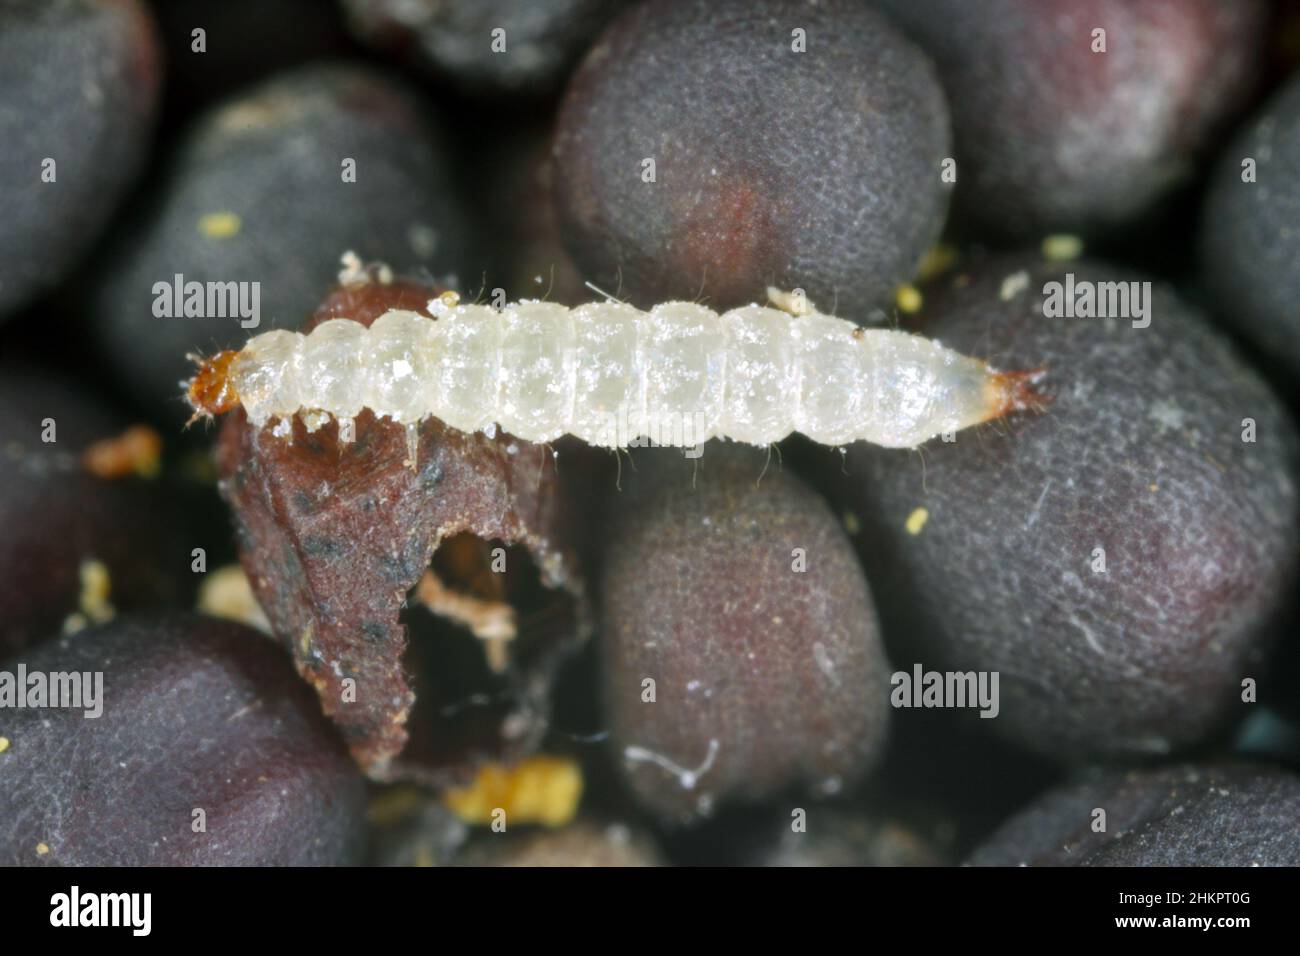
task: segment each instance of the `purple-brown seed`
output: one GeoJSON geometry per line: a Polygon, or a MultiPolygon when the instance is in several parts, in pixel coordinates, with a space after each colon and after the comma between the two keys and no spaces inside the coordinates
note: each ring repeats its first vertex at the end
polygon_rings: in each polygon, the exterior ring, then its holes
{"type": "Polygon", "coordinates": [[[947,107],[933,68],[925,56],[866,5],[840,0],[812,3],[793,0],[674,0],[640,5],[617,20],[592,48],[568,87],[556,130],[556,199],[567,242],[588,279],[644,308],[667,299],[701,299],[718,311],[763,299],[767,286],[801,289],[822,308],[852,319],[865,319],[910,277],[943,226],[949,196],[941,165],[950,152],[947,107]]]}
{"type": "Polygon", "coordinates": [[[687,822],[710,813],[721,800],[755,801],[799,785],[831,793],[853,784],[873,765],[885,736],[888,714],[888,673],[869,588],[848,541],[825,503],[795,478],[774,466],[764,474],[764,456],[736,446],[709,444],[698,462],[686,460],[679,451],[660,449],[633,457],[634,471],[624,468],[623,490],[611,493],[601,612],[602,691],[615,755],[637,800],[667,822],[687,822]]]}
{"type": "Polygon", "coordinates": [[[80,674],[84,706],[0,709],[0,731],[9,744],[0,756],[0,863],[7,865],[115,866],[120,865],[335,865],[360,863],[363,848],[364,782],[341,742],[283,653],[259,633],[239,625],[191,615],[127,618],[48,644],[4,665],[9,674],[24,664],[29,684],[33,674],[80,674]]]}
{"type": "Polygon", "coordinates": [[[1121,226],[1194,173],[1197,160],[1253,86],[1252,67],[1262,58],[1267,9],[1262,0],[1143,0],[980,0],[873,0],[934,58],[950,102],[958,166],[954,219],[988,235],[1012,240],[1052,231],[1095,233],[1121,226]]]}
{"type": "Polygon", "coordinates": [[[101,400],[60,375],[32,365],[6,361],[0,368],[0,597],[0,661],[40,639],[105,619],[116,611],[188,604],[198,577],[191,571],[193,547],[210,543],[201,538],[186,539],[193,522],[164,477],[110,476],[104,456],[87,461],[87,451],[122,434],[128,422],[107,408],[101,400]]]}
{"type": "Polygon", "coordinates": [[[612,17],[629,4],[629,0],[343,0],[352,32],[363,42],[400,59],[412,61],[436,76],[449,78],[471,95],[506,93],[517,95],[551,94],[589,42],[612,17]]]}
{"type": "Polygon", "coordinates": [[[49,293],[104,230],[112,212],[146,161],[160,89],[162,53],[153,18],[142,0],[12,0],[0,7],[0,86],[4,100],[0,120],[0,210],[0,321],[39,295],[49,293]]]}
{"type": "Polygon", "coordinates": [[[1300,866],[1300,776],[1284,770],[1249,764],[1180,765],[1150,770],[1091,770],[1045,795],[1007,822],[968,861],[975,866],[1300,866]]]}
{"type": "Polygon", "coordinates": [[[919,326],[929,335],[1000,364],[1044,364],[1052,370],[1054,401],[1046,414],[925,444],[919,454],[855,446],[848,452],[849,499],[864,528],[861,550],[878,594],[893,659],[900,667],[998,673],[1001,708],[988,727],[1057,760],[1157,757],[1205,742],[1247,712],[1243,680],[1256,681],[1261,696],[1280,694],[1266,660],[1300,558],[1297,465],[1300,442],[1293,420],[1266,384],[1189,304],[1139,274],[1087,261],[1047,264],[1019,254],[980,264],[928,291],[919,326]],[[1052,316],[1054,302],[1081,309],[1087,293],[1108,317],[1052,316]],[[1130,298],[1127,314],[1118,314],[1119,291],[1130,298]]]}

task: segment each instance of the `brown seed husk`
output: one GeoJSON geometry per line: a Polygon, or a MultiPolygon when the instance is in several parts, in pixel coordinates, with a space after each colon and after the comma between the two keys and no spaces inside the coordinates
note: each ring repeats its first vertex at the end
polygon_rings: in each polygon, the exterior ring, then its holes
{"type": "MultiPolygon", "coordinates": [[[[224,494],[239,522],[242,564],[278,638],[290,648],[299,671],[318,691],[325,712],[340,726],[355,758],[374,780],[415,779],[439,785],[463,781],[478,759],[520,759],[535,748],[547,726],[546,694],[559,661],[586,637],[589,617],[569,533],[566,507],[550,450],[506,435],[463,434],[431,418],[421,425],[418,469],[408,468],[404,427],[366,412],[357,418],[354,443],[339,444],[336,423],[310,433],[295,419],[292,443],[250,426],[241,409],[224,424],[217,452],[224,494]],[[407,631],[400,619],[409,590],[419,581],[441,542],[462,532],[522,549],[535,566],[541,585],[556,592],[560,612],[538,615],[543,623],[529,631],[527,618],[511,648],[513,663],[492,695],[492,707],[473,709],[467,724],[448,717],[458,703],[430,696],[430,715],[411,718],[416,696],[410,684],[407,631]]],[[[344,315],[367,325],[389,308],[421,310],[440,290],[412,282],[371,280],[336,289],[305,327],[344,315]]],[[[440,647],[426,649],[437,665],[440,647]]],[[[421,687],[440,687],[436,676],[421,687]]]]}

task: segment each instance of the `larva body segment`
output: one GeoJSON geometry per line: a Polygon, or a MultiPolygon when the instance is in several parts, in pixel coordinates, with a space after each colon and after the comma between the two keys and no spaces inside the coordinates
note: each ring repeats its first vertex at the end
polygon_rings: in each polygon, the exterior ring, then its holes
{"type": "Polygon", "coordinates": [[[236,357],[238,372],[231,375],[246,411],[255,423],[260,424],[266,420],[270,410],[284,408],[295,402],[302,393],[301,382],[303,376],[302,345],[304,338],[301,334],[284,330],[274,330],[252,338],[236,357]]]}
{"type": "Polygon", "coordinates": [[[573,310],[574,352],[585,357],[585,361],[574,361],[574,408],[570,427],[575,434],[599,435],[610,426],[606,409],[627,409],[630,422],[640,423],[645,401],[643,365],[638,352],[641,341],[641,312],[626,305],[609,302],[583,305],[573,310]]]}
{"type": "Polygon", "coordinates": [[[416,424],[423,416],[422,410],[437,400],[437,363],[433,360],[437,352],[434,341],[436,325],[420,314],[410,311],[390,310],[376,319],[369,329],[370,349],[364,365],[373,370],[367,404],[377,416],[386,416],[402,424],[416,424]]]}
{"type": "Polygon", "coordinates": [[[785,438],[795,427],[794,414],[799,404],[798,385],[802,363],[796,361],[793,317],[774,309],[747,305],[718,317],[726,339],[723,355],[723,399],[721,433],[737,440],[760,445],[785,438]]]}
{"type": "Polygon", "coordinates": [[[713,311],[693,303],[677,302],[657,305],[646,319],[639,320],[645,372],[641,421],[643,429],[649,430],[651,410],[657,409],[669,416],[674,409],[697,409],[699,431],[706,437],[724,433],[724,406],[728,361],[726,329],[713,311]]]}
{"type": "Polygon", "coordinates": [[[861,329],[849,322],[812,311],[796,314],[753,305],[718,314],[698,304],[672,301],[645,312],[613,301],[570,308],[543,302],[519,302],[499,311],[482,305],[453,305],[435,320],[415,312],[390,310],[368,327],[347,319],[328,320],[306,335],[277,330],[255,337],[238,354],[225,353],[204,364],[188,390],[197,413],[217,413],[241,402],[255,427],[301,414],[310,430],[334,416],[349,441],[352,420],[364,407],[409,427],[432,415],[461,431],[502,429],[531,442],[547,442],[567,433],[598,446],[620,447],[643,435],[663,445],[694,445],[716,436],[763,446],[798,431],[828,446],[863,440],[889,447],[914,447],[932,437],[1044,402],[1032,389],[1035,373],[1001,373],[925,338],[897,331],[861,329]]]}
{"type": "Polygon", "coordinates": [[[494,423],[500,404],[500,355],[503,329],[500,314],[487,306],[467,305],[458,307],[435,322],[432,342],[433,384],[428,402],[420,417],[432,414],[431,408],[439,408],[438,417],[453,428],[467,432],[487,428],[494,423]]]}
{"type": "Polygon", "coordinates": [[[500,386],[493,420],[509,433],[538,442],[550,441],[571,430],[574,414],[576,387],[573,374],[577,361],[587,360],[590,356],[577,354],[573,311],[557,304],[538,302],[515,305],[505,309],[497,320],[502,329],[497,366],[500,386]]]}
{"type": "MultiPolygon", "coordinates": [[[[318,410],[339,419],[351,419],[365,407],[370,399],[368,385],[371,379],[365,365],[372,338],[367,328],[349,319],[332,319],[321,324],[303,339],[301,346],[301,364],[298,370],[298,406],[306,410],[318,410]]],[[[282,414],[283,408],[274,410],[282,414]]]]}

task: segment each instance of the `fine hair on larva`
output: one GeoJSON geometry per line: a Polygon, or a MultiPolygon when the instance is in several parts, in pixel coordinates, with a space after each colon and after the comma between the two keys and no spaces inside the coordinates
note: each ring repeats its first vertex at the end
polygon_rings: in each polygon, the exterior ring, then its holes
{"type": "Polygon", "coordinates": [[[364,408],[406,426],[410,465],[418,460],[418,425],[431,416],[456,429],[494,434],[498,428],[527,441],[544,444],[568,433],[595,446],[620,448],[643,436],[661,445],[692,447],[714,437],[768,446],[797,431],[824,445],[839,446],[858,441],[903,449],[1046,401],[1033,388],[1042,372],[1003,372],[916,334],[863,327],[819,312],[800,295],[768,290],[776,308],[751,305],[719,313],[694,302],[667,302],[645,312],[613,299],[572,308],[529,299],[500,308],[462,302],[451,292],[429,302],[429,314],[389,309],[368,327],[347,318],[329,319],[306,334],[277,329],[252,337],[242,348],[202,360],[186,391],[197,418],[242,406],[251,424],[289,440],[295,414],[311,432],[335,418],[341,443],[354,440],[355,418],[364,408]]]}

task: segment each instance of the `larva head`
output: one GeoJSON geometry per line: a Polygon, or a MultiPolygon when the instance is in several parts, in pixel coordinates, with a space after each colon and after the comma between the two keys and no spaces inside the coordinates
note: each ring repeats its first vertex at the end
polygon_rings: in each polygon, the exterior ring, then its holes
{"type": "Polygon", "coordinates": [[[196,375],[187,383],[187,399],[195,411],[194,417],[219,415],[235,408],[241,403],[230,376],[230,367],[239,352],[228,350],[217,353],[206,360],[191,355],[197,366],[196,375]]]}

